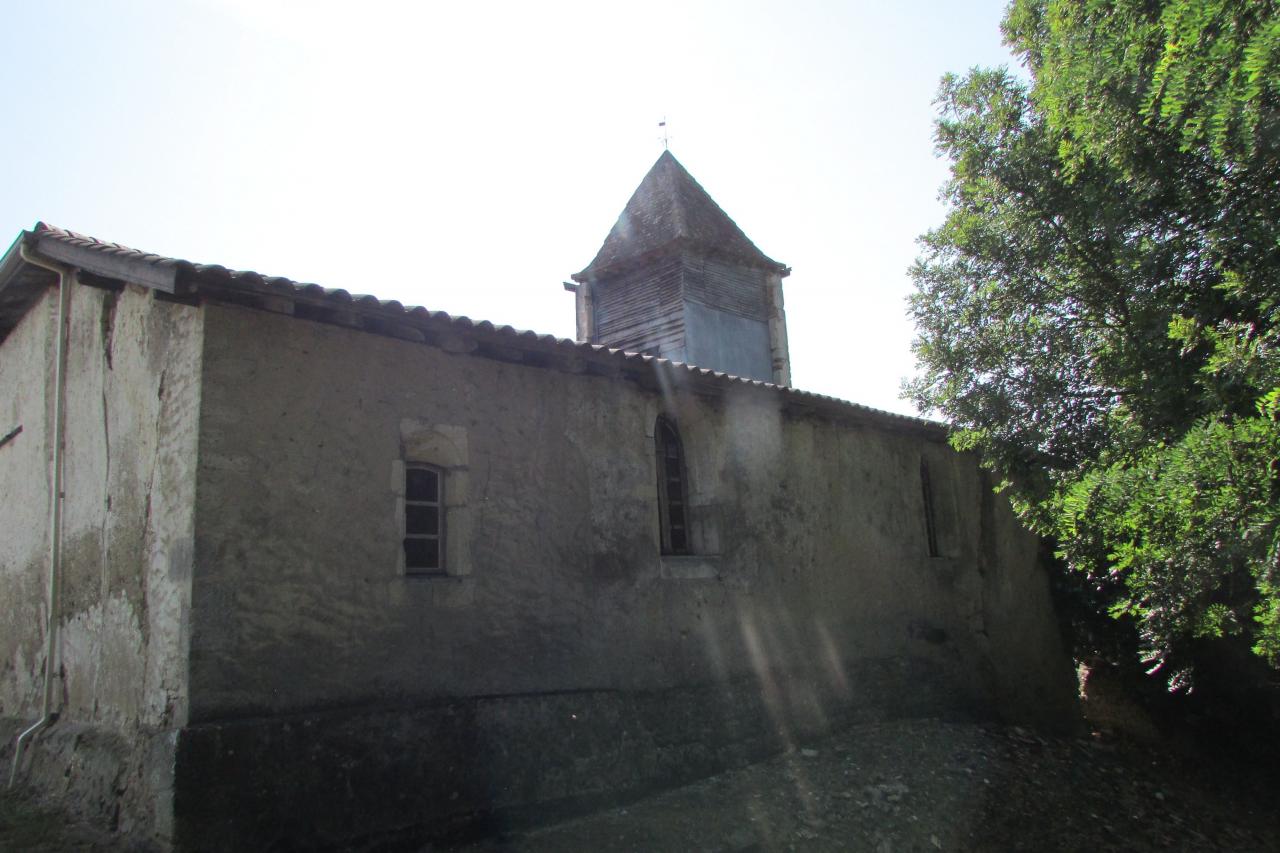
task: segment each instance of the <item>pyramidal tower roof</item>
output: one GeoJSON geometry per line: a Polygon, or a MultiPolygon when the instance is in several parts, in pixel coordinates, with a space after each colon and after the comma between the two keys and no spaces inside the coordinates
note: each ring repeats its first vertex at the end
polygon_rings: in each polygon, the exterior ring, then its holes
{"type": "Polygon", "coordinates": [[[688,248],[735,259],[753,266],[772,268],[785,275],[787,271],[785,265],[771,259],[758,249],[669,151],[664,151],[640,183],[592,262],[572,278],[578,282],[593,279],[603,272],[628,265],[637,260],[680,248],[688,248]]]}

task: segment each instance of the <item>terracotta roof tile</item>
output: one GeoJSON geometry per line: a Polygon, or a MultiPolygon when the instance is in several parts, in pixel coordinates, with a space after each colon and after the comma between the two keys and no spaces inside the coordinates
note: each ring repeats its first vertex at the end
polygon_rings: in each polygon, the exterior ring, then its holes
{"type": "MultiPolygon", "coordinates": [[[[945,426],[932,421],[879,410],[827,396],[740,377],[663,358],[503,326],[415,306],[406,306],[395,300],[382,300],[372,295],[358,294],[250,271],[234,271],[217,264],[200,264],[165,257],[100,240],[38,222],[34,229],[20,237],[36,248],[45,239],[143,268],[158,268],[176,272],[183,292],[217,299],[236,294],[280,295],[346,309],[355,306],[375,318],[409,320],[432,327],[444,327],[462,330],[531,352],[553,350],[585,356],[594,361],[631,369],[643,365],[648,370],[661,370],[709,381],[711,386],[761,388],[780,395],[790,404],[841,418],[921,431],[939,439],[945,436],[945,426]]],[[[7,280],[0,280],[0,299],[4,298],[7,280]]],[[[1,340],[9,329],[0,329],[1,340]]],[[[12,249],[4,261],[16,253],[12,249]]]]}

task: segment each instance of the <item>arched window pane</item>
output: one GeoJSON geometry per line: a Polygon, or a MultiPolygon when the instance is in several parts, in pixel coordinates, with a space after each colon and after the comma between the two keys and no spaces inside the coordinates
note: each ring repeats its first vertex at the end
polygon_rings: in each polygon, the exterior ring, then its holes
{"type": "Polygon", "coordinates": [[[443,503],[443,473],[433,466],[417,463],[408,463],[405,468],[404,537],[405,572],[410,573],[438,573],[444,570],[442,545],[443,535],[442,513],[443,503]]]}
{"type": "Polygon", "coordinates": [[[664,554],[689,554],[689,539],[687,522],[685,469],[681,444],[678,434],[673,424],[665,418],[658,418],[655,431],[661,535],[661,547],[664,554]]]}

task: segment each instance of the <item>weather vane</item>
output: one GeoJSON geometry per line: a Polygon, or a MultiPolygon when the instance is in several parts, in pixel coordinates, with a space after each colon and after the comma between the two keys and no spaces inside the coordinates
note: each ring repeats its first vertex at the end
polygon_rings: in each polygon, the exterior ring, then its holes
{"type": "Polygon", "coordinates": [[[665,150],[669,150],[669,137],[667,129],[667,121],[665,117],[658,123],[658,127],[662,130],[662,135],[660,138],[663,144],[665,150]]]}

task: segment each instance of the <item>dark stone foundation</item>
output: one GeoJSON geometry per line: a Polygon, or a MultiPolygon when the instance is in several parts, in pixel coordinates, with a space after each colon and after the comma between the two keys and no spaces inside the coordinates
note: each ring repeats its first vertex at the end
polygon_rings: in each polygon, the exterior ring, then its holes
{"type": "Polygon", "coordinates": [[[346,710],[198,724],[181,730],[176,756],[174,798],[175,847],[184,851],[247,849],[318,849],[426,840],[519,823],[614,802],[740,765],[857,721],[938,713],[973,713],[981,698],[946,680],[936,664],[916,657],[863,662],[838,691],[822,680],[794,675],[656,691],[592,691],[455,699],[412,708],[346,710]]]}

